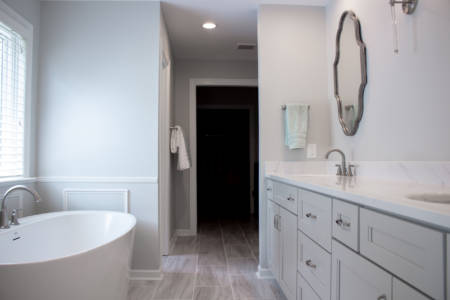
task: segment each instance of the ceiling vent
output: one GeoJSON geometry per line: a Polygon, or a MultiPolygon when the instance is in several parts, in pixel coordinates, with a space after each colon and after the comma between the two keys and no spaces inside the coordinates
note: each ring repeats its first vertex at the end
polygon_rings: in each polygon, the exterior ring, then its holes
{"type": "Polygon", "coordinates": [[[250,43],[238,43],[237,45],[237,49],[240,50],[255,50],[256,48],[256,44],[250,43]]]}

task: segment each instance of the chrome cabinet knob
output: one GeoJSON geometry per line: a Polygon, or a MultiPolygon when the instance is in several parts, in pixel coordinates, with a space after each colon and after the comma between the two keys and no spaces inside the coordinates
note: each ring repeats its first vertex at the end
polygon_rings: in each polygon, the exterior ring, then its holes
{"type": "Polygon", "coordinates": [[[343,228],[348,228],[352,225],[351,224],[350,222],[345,222],[347,221],[342,220],[342,218],[339,219],[335,221],[337,225],[343,228]]]}
{"type": "Polygon", "coordinates": [[[286,198],[288,199],[286,200],[290,201],[294,201],[296,199],[290,196],[286,198]]]}
{"type": "Polygon", "coordinates": [[[386,300],[387,299],[386,295],[382,295],[378,297],[377,300],[386,300]]]}
{"type": "Polygon", "coordinates": [[[304,216],[308,217],[306,218],[317,219],[317,216],[312,214],[313,213],[308,213],[304,216]]]}
{"type": "Polygon", "coordinates": [[[313,265],[312,260],[308,259],[310,260],[306,260],[305,264],[309,267],[315,269],[316,269],[317,265],[316,267],[316,264],[314,264],[313,265]]]}
{"type": "Polygon", "coordinates": [[[266,191],[272,191],[272,188],[270,187],[268,187],[267,186],[266,191]]]}

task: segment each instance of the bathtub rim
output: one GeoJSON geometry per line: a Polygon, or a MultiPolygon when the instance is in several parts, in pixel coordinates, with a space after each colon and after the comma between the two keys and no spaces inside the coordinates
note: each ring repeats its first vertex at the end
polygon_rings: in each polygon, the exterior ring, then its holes
{"type": "Polygon", "coordinates": [[[11,227],[7,229],[0,229],[0,235],[6,234],[23,226],[30,226],[41,221],[54,218],[56,216],[76,215],[93,214],[106,214],[125,215],[132,218],[131,224],[127,230],[113,239],[103,244],[101,244],[96,247],[90,248],[86,250],[75,252],[69,255],[60,256],[53,258],[29,262],[9,263],[0,263],[0,268],[5,267],[9,267],[31,265],[53,262],[55,262],[87,254],[101,248],[106,247],[122,238],[128,234],[132,233],[132,243],[131,247],[134,247],[134,238],[137,221],[135,216],[129,213],[100,210],[79,210],[75,211],[69,211],[51,212],[24,217],[19,219],[20,225],[11,227]]]}

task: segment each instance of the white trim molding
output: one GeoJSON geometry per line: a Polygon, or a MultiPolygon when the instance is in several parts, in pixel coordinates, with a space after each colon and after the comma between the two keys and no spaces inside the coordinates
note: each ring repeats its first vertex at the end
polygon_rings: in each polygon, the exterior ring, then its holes
{"type": "Polygon", "coordinates": [[[175,231],[175,235],[178,237],[183,236],[195,236],[196,234],[195,232],[190,229],[178,229],[175,231]]]}
{"type": "Polygon", "coordinates": [[[69,183],[143,183],[158,184],[158,177],[81,177],[83,176],[78,177],[56,176],[50,177],[38,177],[35,181],[42,183],[62,183],[60,182],[69,183]]]}
{"type": "Polygon", "coordinates": [[[265,268],[262,268],[259,264],[258,266],[258,271],[256,273],[257,278],[260,279],[273,279],[274,277],[272,273],[269,269],[265,268]]]}
{"type": "Polygon", "coordinates": [[[196,113],[197,107],[197,86],[214,86],[247,87],[258,87],[258,79],[231,79],[199,78],[197,79],[190,79],[189,98],[189,141],[192,165],[189,171],[189,192],[190,214],[190,231],[194,236],[197,232],[197,133],[196,135],[197,127],[197,117],[196,113]]]}
{"type": "Polygon", "coordinates": [[[130,270],[129,271],[129,280],[162,280],[163,278],[163,273],[160,269],[156,270],[135,269],[134,269],[130,270]]]}
{"type": "Polygon", "coordinates": [[[127,189],[64,189],[63,192],[63,210],[65,211],[69,210],[69,198],[70,194],[87,194],[92,193],[96,194],[109,193],[116,193],[121,194],[122,198],[121,200],[122,202],[122,211],[125,213],[129,213],[129,190],[127,189]]]}

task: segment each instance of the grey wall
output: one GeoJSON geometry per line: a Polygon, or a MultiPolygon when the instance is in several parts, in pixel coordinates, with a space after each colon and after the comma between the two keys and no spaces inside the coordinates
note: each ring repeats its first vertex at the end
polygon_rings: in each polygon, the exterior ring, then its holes
{"type": "Polygon", "coordinates": [[[448,131],[450,127],[450,103],[449,99],[450,89],[449,81],[450,75],[450,4],[449,0],[420,1],[416,11],[413,15],[399,14],[400,55],[396,56],[393,52],[393,34],[391,22],[390,8],[385,1],[332,0],[327,8],[328,74],[329,93],[328,97],[331,108],[331,132],[333,145],[345,150],[351,159],[360,160],[450,160],[450,142],[448,131]],[[361,22],[363,38],[367,46],[368,83],[365,95],[365,111],[360,128],[355,137],[345,137],[337,121],[336,106],[333,94],[332,67],[335,48],[334,42],[339,18],[342,12],[348,9],[354,10],[361,22]]]}
{"type": "MultiPolygon", "coordinates": [[[[183,129],[186,141],[189,143],[189,80],[197,78],[232,79],[252,79],[257,78],[257,62],[235,61],[203,61],[177,60],[175,66],[175,124],[180,125],[183,129]]],[[[181,172],[175,170],[175,182],[176,226],[177,229],[189,229],[190,225],[189,186],[189,170],[181,172]]]]}
{"type": "Polygon", "coordinates": [[[266,256],[265,231],[266,208],[263,165],[264,161],[281,160],[300,160],[305,158],[305,150],[289,150],[284,145],[284,138],[283,116],[281,105],[291,102],[302,102],[310,104],[310,121],[307,142],[317,144],[319,155],[328,149],[329,141],[329,104],[327,100],[326,50],[325,29],[325,9],[318,7],[267,5],[262,5],[259,10],[258,21],[259,78],[260,154],[261,167],[260,174],[260,226],[261,230],[260,239],[260,263],[262,268],[267,267],[266,256]]]}
{"type": "Polygon", "coordinates": [[[39,190],[46,199],[42,209],[51,211],[61,209],[62,192],[63,188],[126,188],[130,190],[130,210],[138,219],[132,267],[136,269],[158,269],[160,263],[159,250],[158,205],[158,127],[160,4],[153,2],[41,2],[41,29],[39,117],[37,169],[39,176],[54,178],[48,182],[39,183],[39,190]],[[127,182],[101,183],[115,177],[128,177],[127,182]],[[75,183],[72,178],[88,178],[90,183],[75,183]],[[137,183],[142,177],[146,178],[145,182],[137,183]]]}

